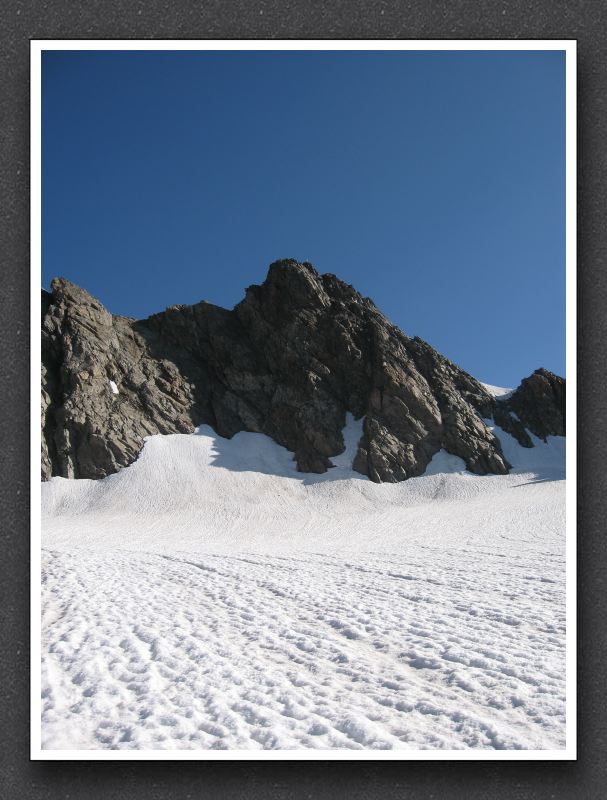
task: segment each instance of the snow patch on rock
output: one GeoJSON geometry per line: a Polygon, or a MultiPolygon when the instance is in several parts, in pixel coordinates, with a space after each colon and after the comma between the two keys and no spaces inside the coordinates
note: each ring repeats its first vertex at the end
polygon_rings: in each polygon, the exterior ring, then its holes
{"type": "Polygon", "coordinates": [[[480,384],[494,397],[500,400],[506,400],[511,396],[515,389],[509,388],[499,387],[484,383],[480,384]]]}

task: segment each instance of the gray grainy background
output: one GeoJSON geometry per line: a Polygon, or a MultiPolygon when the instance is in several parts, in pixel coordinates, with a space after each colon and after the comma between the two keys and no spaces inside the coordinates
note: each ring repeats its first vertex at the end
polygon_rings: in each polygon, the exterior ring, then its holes
{"type": "Polygon", "coordinates": [[[0,359],[1,390],[0,443],[4,479],[0,482],[2,553],[0,564],[2,639],[0,643],[2,752],[0,794],[4,798],[183,798],[407,798],[465,798],[471,800],[506,797],[529,800],[548,798],[597,799],[607,793],[606,650],[605,475],[597,446],[605,433],[607,413],[605,409],[606,319],[601,313],[606,304],[607,110],[607,5],[599,0],[572,1],[506,0],[413,0],[393,2],[269,0],[265,2],[176,0],[169,4],[155,0],[97,0],[4,0],[0,8],[0,224],[2,273],[0,359]],[[579,646],[579,761],[562,763],[422,762],[248,762],[29,763],[29,680],[28,676],[29,552],[29,234],[28,230],[29,38],[576,38],[579,50],[579,383],[579,600],[581,623],[579,646]]]}

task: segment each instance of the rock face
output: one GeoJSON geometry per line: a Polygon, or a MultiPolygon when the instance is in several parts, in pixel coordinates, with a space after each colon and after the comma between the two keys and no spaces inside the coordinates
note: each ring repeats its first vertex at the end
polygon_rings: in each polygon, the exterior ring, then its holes
{"type": "Polygon", "coordinates": [[[481,384],[418,338],[409,338],[380,313],[372,302],[332,275],[320,275],[310,264],[288,260],[272,263],[264,284],[247,288],[245,299],[231,311],[204,302],[189,306],[175,306],[141,321],[113,315],[85,291],[61,277],[52,281],[52,293],[42,292],[42,478],[58,475],[73,478],[103,478],[136,460],[146,436],[159,433],[191,432],[199,424],[210,424],[220,436],[230,437],[240,431],[262,432],[295,453],[298,470],[321,473],[331,467],[331,458],[344,450],[342,433],[347,411],[365,422],[353,468],[373,480],[394,482],[423,474],[432,456],[441,448],[462,458],[471,472],[504,474],[509,468],[498,442],[481,419],[492,417],[526,446],[533,446],[525,428],[539,436],[564,435],[565,381],[542,369],[531,375],[507,400],[497,401],[481,384]]]}
{"type": "Polygon", "coordinates": [[[566,387],[563,379],[544,369],[538,369],[530,376],[524,379],[519,387],[503,402],[498,404],[494,414],[495,422],[510,433],[524,446],[531,446],[531,440],[525,430],[526,429],[545,441],[547,436],[566,436],[566,387]]]}

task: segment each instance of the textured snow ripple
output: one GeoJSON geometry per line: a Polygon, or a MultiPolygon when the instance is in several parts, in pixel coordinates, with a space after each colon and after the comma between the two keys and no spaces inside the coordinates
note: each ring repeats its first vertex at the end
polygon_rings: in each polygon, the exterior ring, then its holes
{"type": "Polygon", "coordinates": [[[431,549],[396,555],[368,555],[346,560],[334,556],[308,554],[243,558],[221,553],[191,560],[191,556],[123,553],[93,554],[45,552],[45,615],[43,653],[43,745],[54,748],[543,748],[564,746],[564,658],[563,559],[538,556],[530,563],[485,554],[481,570],[476,549],[461,553],[431,549]]]}

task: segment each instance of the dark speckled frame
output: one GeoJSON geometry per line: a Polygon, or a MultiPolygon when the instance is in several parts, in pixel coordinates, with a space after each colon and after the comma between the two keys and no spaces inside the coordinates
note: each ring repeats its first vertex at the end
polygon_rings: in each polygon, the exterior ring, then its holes
{"type": "Polygon", "coordinates": [[[607,790],[605,691],[607,679],[605,551],[606,481],[597,446],[606,429],[605,394],[606,330],[607,240],[604,210],[607,206],[607,20],[603,0],[572,0],[566,4],[537,0],[404,0],[398,2],[247,0],[176,0],[169,4],[155,0],[29,0],[15,0],[0,7],[0,201],[3,272],[1,358],[2,406],[0,425],[3,478],[0,487],[3,552],[0,567],[2,594],[2,761],[0,765],[0,796],[7,798],[200,798],[383,798],[465,798],[469,800],[510,797],[525,800],[549,798],[600,798],[607,790]],[[578,762],[368,762],[364,761],[332,762],[29,762],[29,285],[29,39],[226,38],[378,39],[471,38],[578,39],[578,259],[579,533],[579,694],[578,762]]]}

